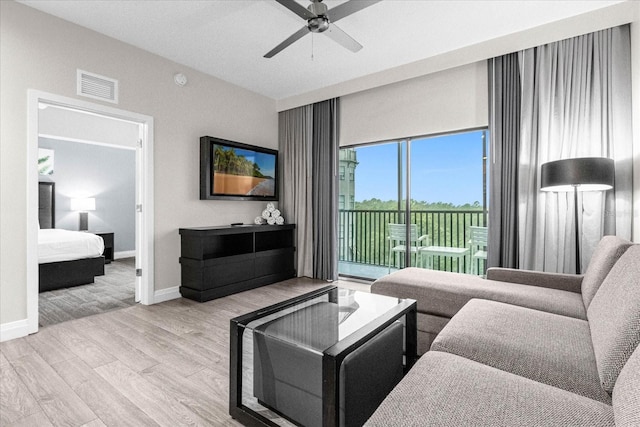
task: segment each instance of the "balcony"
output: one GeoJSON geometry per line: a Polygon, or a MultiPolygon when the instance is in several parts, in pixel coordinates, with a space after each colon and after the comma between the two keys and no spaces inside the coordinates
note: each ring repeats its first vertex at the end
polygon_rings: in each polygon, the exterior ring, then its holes
{"type": "MultiPolygon", "coordinates": [[[[389,223],[404,223],[405,211],[369,210],[339,210],[339,271],[340,275],[370,279],[375,279],[389,273],[389,244],[387,228],[389,223]]],[[[429,235],[429,245],[456,248],[469,248],[469,226],[486,226],[486,212],[481,209],[466,209],[464,210],[412,210],[410,214],[410,223],[418,225],[418,235],[429,235]]],[[[431,268],[443,271],[471,271],[470,257],[434,256],[431,268]]],[[[391,254],[391,272],[406,266],[404,254],[391,254]]],[[[475,270],[481,272],[485,269],[485,261],[476,261],[475,270]]],[[[416,265],[415,256],[411,261],[411,265],[416,265]]]]}

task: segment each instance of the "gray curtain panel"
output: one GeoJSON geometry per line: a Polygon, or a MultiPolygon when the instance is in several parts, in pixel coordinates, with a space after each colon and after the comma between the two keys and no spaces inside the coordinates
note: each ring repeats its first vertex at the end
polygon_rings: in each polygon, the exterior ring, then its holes
{"type": "Polygon", "coordinates": [[[518,268],[518,195],[517,191],[518,173],[518,160],[520,143],[521,97],[520,77],[517,52],[489,60],[489,106],[490,118],[489,122],[491,163],[490,168],[490,190],[488,230],[490,244],[488,248],[487,267],[518,268]]]}
{"type": "Polygon", "coordinates": [[[313,171],[312,188],[313,236],[313,277],[324,280],[337,280],[338,276],[338,195],[337,187],[339,116],[339,99],[337,98],[314,104],[313,109],[312,166],[313,171]]]}
{"type": "Polygon", "coordinates": [[[312,167],[311,163],[313,126],[313,109],[312,105],[308,105],[279,113],[279,142],[281,179],[280,198],[279,207],[287,221],[296,224],[297,232],[296,252],[297,256],[297,276],[313,277],[313,232],[312,201],[310,196],[312,191],[312,167]]]}
{"type": "Polygon", "coordinates": [[[526,269],[571,273],[575,272],[574,228],[573,217],[574,205],[572,193],[541,192],[539,171],[542,164],[549,161],[579,157],[609,157],[614,159],[616,169],[615,190],[607,192],[582,192],[579,199],[582,264],[585,269],[596,244],[604,234],[612,233],[630,240],[632,215],[631,196],[632,177],[630,41],[629,26],[625,25],[525,50],[519,54],[522,92],[522,110],[518,186],[520,267],[526,269]]]}
{"type": "Polygon", "coordinates": [[[337,182],[339,102],[338,98],[285,111],[279,114],[279,134],[280,168],[282,175],[279,206],[286,219],[297,224],[297,275],[327,280],[338,280],[337,232],[338,228],[337,205],[337,182]]]}

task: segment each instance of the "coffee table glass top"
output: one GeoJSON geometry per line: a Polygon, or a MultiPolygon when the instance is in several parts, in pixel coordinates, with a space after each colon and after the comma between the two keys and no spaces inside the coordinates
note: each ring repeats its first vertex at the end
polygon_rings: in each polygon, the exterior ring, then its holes
{"type": "Polygon", "coordinates": [[[335,288],[310,300],[301,302],[255,320],[248,321],[243,326],[256,333],[279,339],[311,351],[322,352],[400,305],[405,304],[405,300],[386,296],[339,288],[335,288]]]}

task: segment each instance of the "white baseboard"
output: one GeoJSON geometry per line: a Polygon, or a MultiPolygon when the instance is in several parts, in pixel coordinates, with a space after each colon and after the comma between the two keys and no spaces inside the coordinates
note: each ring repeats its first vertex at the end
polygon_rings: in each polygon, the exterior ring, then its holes
{"type": "Polygon", "coordinates": [[[126,251],[116,252],[114,254],[114,259],[118,259],[135,257],[136,253],[135,249],[130,251],[126,251]]]}
{"type": "Polygon", "coordinates": [[[26,336],[29,334],[29,328],[28,319],[24,319],[16,321],[0,324],[0,342],[2,342],[26,336]]]}
{"type": "Polygon", "coordinates": [[[168,301],[174,299],[181,298],[181,295],[179,291],[179,286],[163,289],[154,292],[154,304],[163,302],[168,301]]]}

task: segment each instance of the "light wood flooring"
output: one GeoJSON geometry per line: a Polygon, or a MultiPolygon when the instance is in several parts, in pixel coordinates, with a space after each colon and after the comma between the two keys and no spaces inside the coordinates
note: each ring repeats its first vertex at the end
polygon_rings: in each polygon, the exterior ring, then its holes
{"type": "Polygon", "coordinates": [[[113,261],[105,266],[105,275],[95,277],[94,283],[62,289],[44,292],[39,294],[39,327],[47,326],[66,321],[106,312],[111,310],[128,307],[135,305],[135,258],[126,258],[113,261]]]}
{"type": "MultiPolygon", "coordinates": [[[[138,305],[42,328],[35,335],[0,343],[0,425],[4,427],[27,426],[196,426],[234,426],[241,425],[228,416],[229,320],[241,314],[326,286],[326,282],[302,278],[294,279],[204,303],[178,299],[151,306],[138,305]]],[[[368,291],[368,285],[352,282],[336,282],[339,286],[368,291]]]]}

